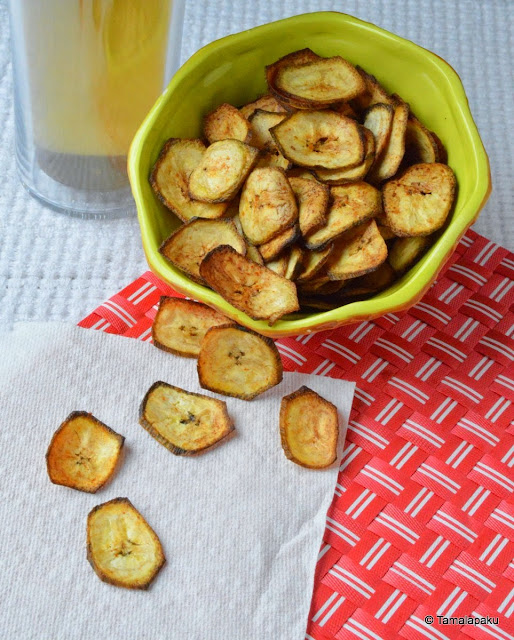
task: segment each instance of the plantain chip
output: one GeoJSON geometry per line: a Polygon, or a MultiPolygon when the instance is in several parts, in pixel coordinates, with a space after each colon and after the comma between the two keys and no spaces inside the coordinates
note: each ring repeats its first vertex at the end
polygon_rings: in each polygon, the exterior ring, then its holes
{"type": "Polygon", "coordinates": [[[397,96],[394,96],[394,112],[390,135],[386,145],[381,155],[377,157],[375,164],[371,169],[368,175],[369,180],[373,183],[379,183],[395,175],[399,168],[403,158],[405,150],[405,141],[406,131],[409,113],[409,106],[397,96]]]}
{"type": "Polygon", "coordinates": [[[377,217],[377,224],[379,231],[386,242],[393,239],[397,237],[395,233],[387,226],[379,223],[379,219],[377,217]]]}
{"type": "Polygon", "coordinates": [[[407,237],[397,238],[393,244],[389,252],[388,261],[392,268],[396,273],[401,274],[413,265],[422,256],[432,243],[432,238],[425,236],[418,236],[414,237],[407,237]]]}
{"type": "Polygon", "coordinates": [[[278,258],[269,262],[265,263],[265,266],[276,274],[280,276],[285,278],[287,268],[288,260],[288,255],[283,255],[278,258]]]}
{"type": "Polygon", "coordinates": [[[447,164],[448,158],[447,152],[442,142],[435,132],[431,131],[430,133],[436,144],[438,152],[437,155],[437,162],[447,164]]]}
{"type": "Polygon", "coordinates": [[[301,233],[304,237],[320,228],[325,224],[327,215],[330,193],[328,187],[314,180],[303,177],[289,177],[289,182],[296,198],[298,204],[299,216],[299,226],[301,233]]]}
{"type": "Polygon", "coordinates": [[[186,273],[196,282],[203,283],[199,269],[202,259],[215,247],[221,245],[229,245],[243,255],[246,251],[246,245],[243,237],[239,234],[233,221],[229,219],[211,220],[195,219],[180,227],[169,236],[160,246],[159,251],[163,256],[175,266],[186,273]]]}
{"type": "Polygon", "coordinates": [[[375,103],[366,110],[363,123],[365,128],[372,132],[375,142],[375,158],[381,157],[388,143],[390,137],[394,114],[394,108],[390,103],[386,104],[382,103],[375,103]]]}
{"type": "Polygon", "coordinates": [[[341,169],[356,166],[364,162],[365,140],[361,126],[353,119],[332,111],[297,111],[269,130],[282,154],[296,165],[312,168],[341,169]]]}
{"type": "Polygon", "coordinates": [[[438,146],[431,132],[410,112],[407,124],[405,143],[405,150],[404,159],[407,165],[422,163],[432,163],[438,161],[438,146]]]}
{"type": "Polygon", "coordinates": [[[248,243],[247,246],[247,250],[246,255],[249,259],[258,264],[263,265],[264,261],[260,252],[258,248],[248,243]]]}
{"type": "Polygon", "coordinates": [[[248,119],[259,109],[269,112],[282,113],[287,113],[287,111],[274,96],[268,94],[261,97],[256,100],[241,107],[240,111],[243,116],[248,119]]]}
{"type": "Polygon", "coordinates": [[[306,294],[315,295],[331,295],[342,289],[347,283],[343,280],[331,280],[328,276],[324,275],[308,281],[306,282],[299,283],[299,289],[302,296],[306,294]]]}
{"type": "Polygon", "coordinates": [[[47,469],[49,477],[52,483],[95,494],[111,477],[118,462],[125,438],[113,430],[89,413],[80,411],[75,411],[70,414],[53,435],[46,455],[47,469]]]}
{"type": "Polygon", "coordinates": [[[380,292],[390,286],[396,280],[396,273],[388,262],[383,262],[377,269],[362,276],[348,280],[348,284],[343,293],[344,297],[367,296],[380,292]]]}
{"type": "Polygon", "coordinates": [[[140,424],[148,431],[151,436],[176,456],[193,456],[204,452],[221,442],[234,432],[235,427],[227,412],[226,402],[200,394],[189,392],[161,381],[156,381],[147,392],[140,407],[140,424]]]}
{"type": "Polygon", "coordinates": [[[318,251],[309,250],[305,251],[302,263],[302,270],[296,279],[298,283],[309,281],[316,277],[321,271],[334,248],[334,244],[330,244],[318,251]]]}
{"type": "Polygon", "coordinates": [[[360,119],[359,118],[358,114],[353,106],[348,102],[342,102],[331,105],[331,109],[341,114],[356,120],[360,119]]]}
{"type": "Polygon", "coordinates": [[[275,147],[275,142],[270,133],[269,134],[269,129],[283,121],[288,115],[284,113],[270,112],[259,109],[257,109],[249,119],[251,126],[251,141],[253,146],[259,149],[269,149],[275,147]]]}
{"type": "Polygon", "coordinates": [[[321,249],[333,240],[352,228],[375,216],[382,209],[381,192],[365,182],[360,182],[331,187],[332,203],[329,209],[325,226],[305,238],[305,243],[308,248],[314,250],[321,249]]]}
{"type": "Polygon", "coordinates": [[[282,381],[283,372],[281,358],[273,340],[239,326],[222,326],[210,329],[203,339],[197,367],[201,387],[217,393],[246,400],[250,400],[282,381]]]}
{"type": "Polygon", "coordinates": [[[242,190],[239,211],[239,216],[245,236],[252,244],[259,245],[266,243],[281,232],[295,224],[298,217],[298,211],[294,194],[284,172],[277,168],[267,167],[269,168],[256,168],[249,176],[242,190]]]}
{"type": "Polygon", "coordinates": [[[371,220],[348,231],[336,241],[334,250],[330,256],[326,267],[329,278],[335,280],[347,279],[361,276],[379,267],[387,259],[387,247],[377,227],[375,220],[371,220]]]}
{"type": "Polygon", "coordinates": [[[323,469],[335,462],[337,455],[337,444],[339,432],[339,425],[337,407],[307,387],[303,385],[300,389],[282,399],[280,411],[280,431],[282,446],[286,457],[300,466],[312,469],[323,469]]]}
{"type": "Polygon", "coordinates": [[[191,197],[196,200],[213,203],[229,201],[234,197],[241,186],[257,160],[258,150],[238,140],[228,139],[216,141],[207,148],[200,162],[191,173],[189,183],[189,192],[191,197]]]}
{"type": "Polygon", "coordinates": [[[212,219],[222,217],[227,209],[228,203],[213,204],[195,201],[189,196],[189,180],[191,174],[201,161],[206,148],[202,141],[197,139],[171,139],[166,142],[152,171],[150,178],[151,186],[163,204],[175,214],[181,221],[186,222],[194,217],[208,218],[212,219]]]}
{"type": "Polygon", "coordinates": [[[374,76],[366,72],[361,67],[357,66],[356,68],[364,81],[366,89],[364,93],[357,97],[355,101],[361,109],[366,109],[377,103],[390,104],[394,103],[386,90],[382,86],[374,76]]]}
{"type": "Polygon", "coordinates": [[[274,146],[270,148],[263,149],[260,154],[256,163],[255,168],[273,167],[281,169],[285,171],[289,170],[292,167],[292,163],[282,155],[280,151],[274,146]]]}
{"type": "Polygon", "coordinates": [[[252,318],[268,320],[270,326],[279,318],[284,315],[298,310],[298,303],[296,287],[292,282],[274,273],[269,269],[254,262],[240,255],[231,246],[222,246],[211,251],[203,260],[200,267],[200,273],[209,286],[236,308],[246,313],[252,318]]]}
{"type": "Polygon", "coordinates": [[[312,172],[305,168],[301,167],[294,167],[287,170],[286,173],[288,179],[291,178],[296,177],[308,179],[312,181],[318,182],[317,178],[316,178],[312,172]]]}
{"type": "Polygon", "coordinates": [[[97,506],[89,513],[87,523],[87,558],[99,578],[106,583],[130,589],[147,589],[165,563],[165,558],[159,538],[143,517],[127,498],[117,498],[97,506]]]}
{"type": "Polygon", "coordinates": [[[213,111],[206,116],[204,120],[204,134],[209,143],[221,140],[230,139],[235,139],[246,143],[250,142],[251,136],[251,126],[249,122],[241,113],[237,108],[227,103],[223,103],[213,111]]]}
{"type": "Polygon", "coordinates": [[[197,358],[200,351],[200,344],[203,337],[210,327],[229,323],[232,321],[219,312],[199,302],[172,297],[161,296],[159,307],[152,326],[152,335],[153,343],[156,347],[179,356],[197,358]]]}
{"type": "Polygon", "coordinates": [[[339,56],[329,58],[307,55],[297,56],[298,52],[284,57],[266,68],[267,81],[271,91],[290,106],[300,109],[324,108],[336,103],[349,100],[364,92],[366,88],[364,81],[354,66],[346,60],[339,56]]]}
{"type": "Polygon", "coordinates": [[[348,169],[337,169],[333,170],[325,169],[315,169],[315,176],[324,183],[331,185],[340,185],[352,182],[358,182],[364,179],[371,167],[376,157],[375,150],[375,140],[373,134],[364,127],[362,128],[365,141],[365,153],[363,162],[359,165],[348,169]]]}
{"type": "Polygon", "coordinates": [[[285,271],[284,277],[290,280],[295,280],[303,267],[303,252],[302,248],[297,245],[293,245],[290,249],[289,252],[286,270],[285,271]]]}
{"type": "Polygon", "coordinates": [[[448,165],[439,163],[421,163],[408,168],[400,178],[391,180],[384,185],[383,192],[383,200],[387,224],[397,236],[424,236],[429,235],[441,227],[445,222],[454,202],[456,191],[456,179],[452,170],[448,165]]]}
{"type": "Polygon", "coordinates": [[[300,235],[298,226],[294,226],[286,229],[267,242],[259,246],[258,250],[265,263],[268,263],[278,257],[283,251],[297,240],[300,235]]]}

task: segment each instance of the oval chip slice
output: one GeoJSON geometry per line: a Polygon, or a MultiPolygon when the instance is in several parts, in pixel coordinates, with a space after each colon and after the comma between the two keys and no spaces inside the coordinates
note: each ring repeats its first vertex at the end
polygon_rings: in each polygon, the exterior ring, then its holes
{"type": "Polygon", "coordinates": [[[263,336],[240,326],[214,327],[207,332],[202,342],[197,368],[201,387],[224,395],[236,397],[245,400],[250,400],[282,381],[283,370],[280,355],[272,339],[263,336]]]}
{"type": "Polygon", "coordinates": [[[363,162],[359,165],[348,169],[337,169],[333,170],[323,169],[316,169],[315,173],[318,179],[329,185],[341,185],[352,182],[358,182],[364,180],[374,161],[376,156],[375,149],[375,140],[371,131],[364,127],[362,129],[365,139],[365,154],[363,162]]]}
{"type": "Polygon", "coordinates": [[[349,100],[364,92],[366,88],[364,81],[355,67],[345,59],[339,56],[313,59],[302,64],[287,61],[287,57],[282,59],[273,65],[268,66],[266,70],[268,84],[274,93],[281,99],[286,100],[289,105],[300,109],[313,108],[324,108],[336,103],[349,100]]]}
{"type": "Polygon", "coordinates": [[[339,424],[337,408],[331,403],[315,392],[304,385],[295,392],[282,398],[280,412],[280,431],[282,446],[286,457],[298,465],[312,469],[323,469],[334,463],[337,457],[337,447],[339,431],[339,424]]]}
{"type": "Polygon", "coordinates": [[[243,106],[239,109],[243,116],[248,119],[259,109],[269,112],[282,113],[287,113],[287,109],[282,105],[278,101],[274,96],[268,94],[263,96],[262,96],[256,100],[243,106]]]}
{"type": "Polygon", "coordinates": [[[407,165],[411,165],[421,163],[430,163],[437,162],[439,155],[438,146],[431,132],[411,113],[408,119],[406,132],[405,149],[404,159],[407,165]]]}
{"type": "Polygon", "coordinates": [[[243,255],[246,251],[246,244],[243,237],[239,234],[233,221],[229,219],[217,220],[210,220],[196,219],[180,227],[167,238],[159,248],[159,252],[175,266],[186,273],[196,282],[203,283],[199,269],[201,261],[214,247],[222,245],[229,245],[243,255]]]}
{"type": "Polygon", "coordinates": [[[372,183],[377,184],[394,176],[397,172],[404,156],[406,131],[409,114],[409,108],[408,104],[402,101],[398,96],[394,96],[394,111],[390,134],[383,151],[381,155],[376,157],[376,161],[368,174],[368,178],[372,183]]]}
{"type": "Polygon", "coordinates": [[[127,498],[117,498],[97,506],[89,513],[87,523],[87,558],[96,573],[102,581],[120,587],[131,589],[147,589],[166,561],[159,538],[143,517],[127,498]]]}
{"type": "Polygon", "coordinates": [[[270,130],[270,132],[283,155],[297,165],[313,168],[337,169],[348,168],[361,164],[364,160],[365,140],[361,125],[351,118],[332,111],[299,111],[294,113],[270,130]]]}
{"type": "Polygon", "coordinates": [[[428,236],[417,236],[415,237],[407,237],[397,238],[394,242],[389,252],[388,261],[396,273],[401,274],[413,265],[422,256],[432,243],[432,239],[428,236]]]}
{"type": "Polygon", "coordinates": [[[429,235],[443,226],[453,205],[456,192],[456,180],[454,172],[448,165],[439,163],[423,163],[409,167],[400,178],[391,180],[384,185],[383,192],[383,200],[387,224],[397,236],[422,236],[429,235]]]}
{"type": "Polygon", "coordinates": [[[391,104],[375,103],[367,109],[364,115],[364,127],[373,133],[375,144],[375,158],[381,157],[388,143],[391,132],[394,114],[394,109],[391,104]]]}
{"type": "Polygon", "coordinates": [[[158,309],[152,325],[152,336],[153,344],[159,349],[170,352],[179,356],[197,358],[200,351],[200,344],[207,330],[214,326],[227,324],[232,322],[226,316],[204,304],[190,300],[173,297],[161,296],[158,309]]]}
{"type": "Polygon", "coordinates": [[[379,267],[387,258],[387,246],[378,230],[375,220],[371,220],[348,231],[336,241],[334,249],[330,256],[326,267],[329,278],[335,280],[354,278],[365,274],[379,267]]]}
{"type": "Polygon", "coordinates": [[[309,250],[305,251],[302,263],[302,269],[297,278],[297,283],[309,281],[313,279],[321,272],[323,267],[327,261],[329,256],[334,248],[334,244],[330,244],[318,251],[309,250]]]}
{"type": "Polygon", "coordinates": [[[207,284],[231,304],[254,319],[268,320],[270,325],[285,314],[294,312],[299,309],[296,287],[294,283],[289,280],[274,273],[269,269],[239,254],[231,246],[221,246],[210,252],[201,263],[200,270],[201,275],[207,284]]]}
{"type": "Polygon", "coordinates": [[[287,117],[286,113],[269,112],[259,109],[257,109],[249,119],[251,126],[251,145],[259,149],[270,149],[276,146],[274,140],[269,132],[270,128],[274,127],[281,122],[287,117]]]}
{"type": "Polygon", "coordinates": [[[278,257],[285,249],[296,241],[300,235],[298,226],[292,226],[277,235],[266,243],[260,245],[258,249],[262,258],[266,263],[271,261],[278,257]]]}
{"type": "Polygon", "coordinates": [[[352,228],[375,216],[381,211],[382,205],[381,192],[365,182],[361,182],[331,187],[332,203],[329,209],[325,226],[307,237],[305,241],[307,248],[314,250],[321,249],[333,240],[352,228]]]}
{"type": "Polygon", "coordinates": [[[301,233],[304,237],[320,228],[325,224],[328,208],[330,193],[328,187],[312,179],[294,176],[289,178],[289,182],[296,198],[298,204],[299,214],[299,225],[301,233]]]}
{"type": "Polygon", "coordinates": [[[249,142],[251,137],[251,126],[249,122],[241,113],[237,108],[227,103],[223,103],[204,118],[204,135],[210,143],[221,140],[228,139],[235,139],[244,142],[249,142]]]}
{"type": "Polygon", "coordinates": [[[203,202],[216,203],[228,201],[234,197],[246,178],[256,161],[259,150],[238,140],[230,139],[215,141],[207,148],[198,164],[192,172],[189,181],[189,193],[192,198],[203,202]]]}
{"type": "Polygon", "coordinates": [[[272,167],[262,167],[254,169],[248,178],[242,190],[239,209],[239,218],[246,238],[254,245],[262,245],[296,223],[298,216],[298,210],[294,194],[284,172],[280,169],[272,167]]]}
{"type": "Polygon", "coordinates": [[[152,171],[150,178],[151,186],[163,204],[175,214],[181,221],[186,222],[195,217],[214,219],[223,216],[229,203],[210,204],[193,200],[189,194],[189,183],[190,175],[200,162],[204,154],[206,147],[200,139],[171,139],[166,142],[152,171]]]}
{"type": "Polygon", "coordinates": [[[230,435],[236,429],[227,411],[226,403],[217,399],[184,390],[161,381],[156,381],[147,392],[140,407],[140,424],[155,439],[176,456],[191,456],[203,453],[230,435]]]}
{"type": "Polygon", "coordinates": [[[111,477],[117,465],[125,438],[87,412],[75,411],[70,414],[57,430],[53,436],[46,455],[47,468],[48,474],[52,483],[91,493],[98,491],[111,477]]]}

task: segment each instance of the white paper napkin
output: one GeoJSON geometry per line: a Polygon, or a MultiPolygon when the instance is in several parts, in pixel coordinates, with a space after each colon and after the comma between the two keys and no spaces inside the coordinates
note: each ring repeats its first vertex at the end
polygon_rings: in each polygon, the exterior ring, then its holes
{"type": "Polygon", "coordinates": [[[24,323],[0,337],[0,401],[2,420],[0,431],[0,501],[1,555],[0,588],[2,637],[20,640],[128,639],[249,640],[303,640],[312,592],[315,564],[337,475],[337,464],[325,471],[308,471],[287,460],[282,452],[278,429],[279,399],[305,383],[338,406],[345,431],[353,395],[354,383],[300,374],[285,374],[283,383],[251,402],[224,398],[236,426],[237,436],[213,450],[195,458],[177,458],[155,441],[138,423],[139,404],[153,381],[162,380],[202,394],[197,380],[196,361],[165,354],[149,344],[62,324],[24,323]],[[127,496],[155,530],[161,541],[168,561],[148,591],[130,591],[101,583],[85,558],[86,515],[96,505],[119,496],[127,496]],[[124,462],[112,481],[96,494],[87,494],[49,483],[44,456],[53,432],[72,410],[87,410],[126,437],[124,462]]]}

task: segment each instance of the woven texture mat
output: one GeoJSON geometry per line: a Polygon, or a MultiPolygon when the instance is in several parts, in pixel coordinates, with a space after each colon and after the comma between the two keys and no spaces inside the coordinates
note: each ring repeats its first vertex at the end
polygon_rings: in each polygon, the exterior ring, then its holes
{"type": "MultiPolygon", "coordinates": [[[[422,301],[408,311],[326,332],[276,341],[286,370],[356,380],[357,389],[333,503],[328,513],[325,534],[320,552],[306,638],[346,640],[447,639],[510,640],[514,633],[514,254],[470,230],[463,238],[443,272],[422,301]],[[498,617],[500,624],[445,624],[444,618],[467,618],[498,617]]],[[[152,322],[160,295],[179,295],[148,271],[81,321],[80,326],[150,341],[152,322]]]]}

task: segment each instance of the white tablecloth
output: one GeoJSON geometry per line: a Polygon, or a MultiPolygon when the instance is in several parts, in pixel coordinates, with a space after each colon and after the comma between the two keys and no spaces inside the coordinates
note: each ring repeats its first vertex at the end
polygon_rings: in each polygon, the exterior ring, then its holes
{"type": "MultiPolygon", "coordinates": [[[[514,251],[513,146],[512,140],[513,106],[514,0],[272,0],[186,0],[181,57],[183,62],[200,47],[212,40],[237,31],[292,15],[319,10],[339,10],[377,24],[432,50],[447,60],[458,72],[466,89],[472,112],[490,157],[493,182],[493,193],[474,229],[514,251]]],[[[136,217],[109,222],[78,220],[49,210],[26,193],[17,178],[14,156],[12,85],[6,0],[0,1],[0,325],[10,324],[16,320],[62,320],[76,322],[103,301],[139,275],[146,267],[136,217]]]]}

